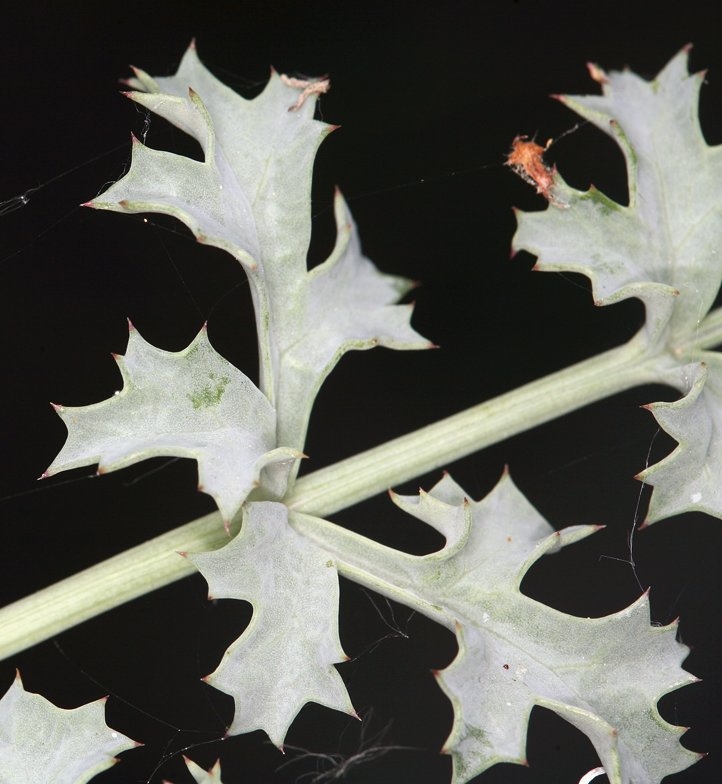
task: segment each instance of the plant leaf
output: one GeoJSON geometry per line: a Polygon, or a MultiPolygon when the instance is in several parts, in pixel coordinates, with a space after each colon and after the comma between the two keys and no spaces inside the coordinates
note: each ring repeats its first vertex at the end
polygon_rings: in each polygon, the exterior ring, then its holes
{"type": "Polygon", "coordinates": [[[699,125],[697,103],[704,74],[688,75],[686,47],[649,83],[629,71],[605,73],[595,65],[589,70],[602,87],[603,95],[562,97],[561,101],[616,140],[626,159],[630,198],[628,207],[617,204],[593,188],[584,193],[571,189],[554,170],[545,170],[554,179],[549,191],[552,207],[539,213],[521,213],[514,245],[538,255],[537,269],[578,271],[591,277],[596,304],[608,304],[634,295],[646,304],[645,345],[640,343],[640,361],[652,358],[659,382],[672,384],[687,397],[675,403],[656,403],[649,406],[660,425],[679,441],[679,448],[657,465],[642,472],[638,477],[655,486],[646,523],[694,508],[722,518],[722,494],[718,491],[722,465],[722,444],[718,434],[722,416],[720,363],[715,355],[690,348],[719,289],[722,276],[722,260],[718,248],[722,227],[722,205],[717,194],[722,176],[722,148],[707,146],[699,125]]]}
{"type": "MultiPolygon", "coordinates": [[[[678,743],[684,729],[669,724],[661,718],[655,704],[664,693],[696,680],[680,666],[689,649],[676,641],[676,623],[663,627],[650,626],[648,598],[646,594],[626,609],[602,618],[580,618],[559,612],[522,594],[519,587],[528,569],[542,556],[598,531],[598,526],[574,526],[555,532],[505,475],[492,492],[480,502],[474,501],[447,475],[427,494],[393,498],[401,508],[443,533],[448,540],[443,550],[424,556],[412,556],[350,534],[336,526],[295,513],[290,516],[294,528],[307,535],[315,529],[332,555],[344,554],[344,573],[351,575],[371,572],[392,586],[399,602],[410,596],[413,607],[428,607],[429,616],[455,630],[460,650],[451,665],[437,675],[440,685],[453,704],[454,724],[444,750],[453,757],[454,783],[463,784],[499,762],[525,763],[526,727],[534,705],[550,708],[585,733],[592,742],[612,784],[659,784],[660,778],[690,766],[699,757],[678,743]]],[[[373,588],[373,578],[364,583],[373,588]]]]}
{"type": "Polygon", "coordinates": [[[672,402],[658,402],[646,406],[654,415],[660,426],[679,443],[677,448],[662,460],[639,474],[638,478],[654,487],[645,523],[650,524],[658,520],[689,511],[700,511],[722,518],[722,487],[720,481],[722,474],[722,357],[717,353],[705,352],[704,362],[687,365],[679,369],[680,382],[686,386],[687,394],[679,400],[672,402]]]}
{"type": "Polygon", "coordinates": [[[409,325],[413,305],[394,305],[411,287],[411,282],[404,278],[380,273],[361,250],[356,228],[341,194],[337,190],[334,203],[338,234],[335,248],[327,260],[307,274],[295,300],[289,299],[285,317],[276,330],[280,359],[277,403],[279,411],[293,411],[294,415],[282,430],[283,443],[302,444],[313,401],[323,381],[346,351],[368,349],[377,346],[398,349],[424,349],[432,346],[409,325]]]}
{"type": "Polygon", "coordinates": [[[174,76],[154,79],[140,70],[128,84],[137,89],[129,97],[196,138],[204,151],[204,162],[150,149],[135,140],[130,171],[88,206],[126,212],[163,212],[182,220],[202,242],[222,248],[243,264],[249,277],[255,306],[260,348],[260,387],[277,410],[277,443],[302,450],[313,399],[324,378],[345,351],[382,345],[394,348],[417,349],[432,345],[410,327],[411,306],[392,305],[412,287],[407,279],[381,274],[361,252],[353,224],[340,194],[334,200],[339,239],[328,261],[308,273],[306,257],[311,234],[311,175],[316,149],[333,127],[313,119],[315,95],[305,95],[274,72],[261,95],[246,101],[216,79],[201,63],[192,44],[174,76]]]}
{"type": "MultiPolygon", "coordinates": [[[[445,749],[454,757],[454,780],[464,783],[499,761],[524,762],[527,721],[534,704],[552,709],[585,733],[593,744],[612,784],[657,784],[662,777],[691,765],[698,757],[678,744],[682,730],[663,721],[655,705],[664,692],[695,680],[679,666],[689,650],[675,641],[676,625],[651,627],[647,594],[625,610],[603,618],[587,619],[566,615],[524,596],[518,589],[526,572],[538,558],[597,530],[596,526],[577,526],[554,532],[505,475],[487,499],[470,504],[464,491],[447,476],[421,502],[411,498],[396,498],[401,507],[429,523],[428,508],[441,498],[450,505],[449,516],[468,503],[471,510],[468,540],[445,560],[443,571],[435,570],[433,594],[456,619],[459,653],[450,666],[439,674],[440,684],[454,705],[455,721],[445,749]]],[[[419,569],[420,582],[429,585],[428,568],[419,569]]]]}
{"type": "MultiPolygon", "coordinates": [[[[250,491],[259,484],[262,468],[278,462],[286,463],[301,455],[290,449],[275,449],[275,414],[268,401],[246,376],[213,349],[204,328],[187,348],[179,352],[166,352],[149,344],[131,327],[126,355],[116,357],[124,382],[123,389],[107,400],[88,406],[54,408],[68,428],[67,442],[42,476],[49,476],[60,471],[97,463],[99,473],[113,471],[154,456],[171,455],[197,459],[199,469],[199,488],[213,496],[226,523],[234,516],[250,491]]],[[[270,491],[280,496],[285,491],[285,475],[268,472],[270,491]]]]}
{"type": "MultiPolygon", "coordinates": [[[[194,43],[186,50],[176,75],[154,78],[135,68],[136,79],[129,79],[130,98],[175,125],[200,143],[205,160],[201,162],[167,152],[153,150],[135,140],[131,167],[127,174],[90,203],[90,207],[129,212],[161,212],[172,215],[186,224],[203,243],[223,248],[252,272],[272,262],[276,267],[275,276],[298,279],[306,272],[306,255],[311,235],[310,197],[313,162],[320,143],[335,127],[313,119],[316,97],[311,95],[297,111],[288,111],[298,98],[299,90],[287,85],[274,70],[262,94],[252,100],[245,99],[218,80],[200,63],[194,43]]],[[[266,268],[266,276],[275,272],[266,268]]]]}
{"type": "Polygon", "coordinates": [[[188,556],[207,580],[211,597],[247,600],[253,605],[253,616],[247,629],[228,649],[221,664],[206,680],[212,685],[233,696],[236,704],[234,719],[228,731],[233,734],[263,729],[280,749],[292,721],[304,704],[311,701],[355,715],[345,686],[333,664],[347,659],[338,637],[338,579],[335,565],[324,550],[296,533],[287,523],[287,508],[278,502],[250,503],[245,507],[242,530],[229,544],[216,551],[188,556]]]}
{"type": "Polygon", "coordinates": [[[105,725],[105,698],[71,710],[61,709],[38,694],[26,692],[18,673],[14,683],[0,700],[0,784],[86,784],[97,774],[113,765],[115,755],[136,746],[135,742],[105,725]]]}
{"type": "Polygon", "coordinates": [[[713,303],[722,278],[722,265],[716,244],[722,231],[722,208],[717,197],[722,170],[722,149],[707,146],[699,125],[697,103],[704,74],[688,75],[686,47],[650,83],[629,71],[605,73],[595,65],[589,70],[602,86],[603,95],[561,96],[562,102],[616,141],[625,157],[629,191],[629,206],[619,205],[594,188],[582,193],[568,186],[555,170],[551,193],[557,204],[542,212],[520,213],[513,247],[538,255],[537,269],[581,272],[591,279],[596,304],[602,305],[638,296],[647,307],[647,334],[674,349],[693,333],[713,303]]]}

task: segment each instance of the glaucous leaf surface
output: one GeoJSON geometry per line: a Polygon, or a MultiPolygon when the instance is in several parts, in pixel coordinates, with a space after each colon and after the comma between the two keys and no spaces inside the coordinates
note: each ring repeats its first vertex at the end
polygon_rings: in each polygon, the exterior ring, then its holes
{"type": "Polygon", "coordinates": [[[653,361],[659,382],[675,386],[685,397],[674,404],[658,403],[649,406],[661,426],[680,443],[678,450],[639,476],[655,487],[647,523],[692,509],[722,517],[720,426],[722,422],[722,365],[717,354],[696,350],[693,343],[716,296],[722,279],[722,204],[718,189],[722,178],[722,148],[707,145],[698,122],[698,98],[705,74],[688,74],[686,47],[650,82],[628,71],[607,73],[591,65],[591,75],[601,86],[603,95],[561,96],[563,103],[617,141],[626,161],[630,204],[621,206],[593,187],[585,192],[575,190],[538,158],[520,172],[533,180],[548,176],[550,207],[541,212],[519,213],[514,248],[527,250],[538,257],[536,269],[577,271],[590,277],[596,304],[603,305],[636,296],[646,304],[646,324],[639,336],[640,362],[653,361]]]}
{"type": "MultiPolygon", "coordinates": [[[[525,573],[540,557],[596,532],[599,526],[573,526],[556,532],[529,503],[506,474],[492,492],[479,502],[470,501],[468,494],[447,475],[429,493],[393,498],[401,508],[440,531],[448,540],[443,550],[424,556],[407,555],[369,540],[356,540],[347,532],[330,524],[321,530],[318,522],[292,511],[290,518],[296,529],[309,535],[314,529],[337,560],[344,552],[344,574],[375,574],[395,586],[400,601],[412,595],[414,608],[428,607],[427,615],[455,630],[460,650],[451,665],[437,675],[440,685],[453,704],[454,724],[444,750],[453,756],[454,782],[464,784],[498,762],[525,762],[526,733],[530,713],[535,704],[551,709],[585,733],[592,742],[612,784],[658,784],[663,777],[692,765],[699,757],[678,743],[684,728],[671,725],[661,718],[655,704],[664,693],[697,680],[680,667],[689,649],[676,641],[676,623],[663,627],[651,626],[647,594],[628,607],[604,618],[580,618],[557,611],[522,594],[519,588],[525,573]]],[[[373,577],[364,583],[373,589],[373,577]]]]}
{"type": "Polygon", "coordinates": [[[311,176],[316,149],[333,127],[313,119],[316,97],[273,72],[262,94],[248,101],[221,83],[200,63],[193,44],[187,51],[175,76],[154,78],[137,69],[129,84],[136,89],[129,97],[196,138],[205,153],[203,162],[146,147],[136,139],[130,171],[88,206],[126,212],[163,212],[182,220],[201,242],[225,249],[244,266],[250,280],[258,325],[261,381],[259,385],[277,410],[278,444],[302,449],[313,400],[324,378],[346,350],[383,346],[408,349],[428,348],[431,344],[410,327],[411,305],[393,305],[412,287],[410,280],[381,273],[362,252],[354,226],[340,193],[334,197],[338,237],[328,261],[309,272],[306,259],[311,233],[311,176]]]}
{"type": "Polygon", "coordinates": [[[288,728],[303,705],[310,701],[355,715],[345,685],[333,664],[347,660],[338,636],[338,576],[333,559],[327,552],[292,529],[287,522],[288,510],[282,503],[265,502],[247,504],[241,531],[230,543],[217,551],[188,555],[207,581],[210,597],[240,599],[252,603],[253,614],[248,628],[227,650],[219,667],[205,681],[235,697],[235,715],[228,732],[234,734],[263,729],[280,749],[288,728]]]}
{"type": "Polygon", "coordinates": [[[123,734],[109,728],[105,723],[105,698],[70,710],[60,708],[39,695],[26,691],[18,674],[13,684],[0,700],[0,784],[86,784],[97,774],[113,765],[115,755],[138,745],[123,734]]]}
{"type": "Polygon", "coordinates": [[[115,357],[123,379],[123,388],[105,401],[86,406],[54,406],[68,429],[68,437],[62,449],[42,476],[49,476],[61,471],[97,463],[99,472],[113,471],[154,456],[170,455],[194,458],[198,461],[199,489],[213,496],[226,522],[231,520],[251,490],[259,484],[262,468],[269,467],[264,477],[269,490],[281,496],[285,490],[285,472],[274,473],[272,463],[287,464],[301,455],[293,450],[275,448],[275,413],[267,399],[247,377],[214,350],[204,328],[187,348],[179,352],[164,351],[149,344],[131,327],[126,355],[115,357]]]}

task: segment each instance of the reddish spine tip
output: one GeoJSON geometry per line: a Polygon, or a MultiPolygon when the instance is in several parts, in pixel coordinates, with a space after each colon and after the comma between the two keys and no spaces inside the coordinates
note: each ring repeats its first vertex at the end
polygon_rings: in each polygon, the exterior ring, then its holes
{"type": "Polygon", "coordinates": [[[96,206],[94,201],[91,200],[80,204],[79,206],[84,207],[95,208],[96,206]]]}
{"type": "Polygon", "coordinates": [[[187,558],[188,556],[188,552],[186,551],[176,551],[178,555],[184,558],[187,558]]]}

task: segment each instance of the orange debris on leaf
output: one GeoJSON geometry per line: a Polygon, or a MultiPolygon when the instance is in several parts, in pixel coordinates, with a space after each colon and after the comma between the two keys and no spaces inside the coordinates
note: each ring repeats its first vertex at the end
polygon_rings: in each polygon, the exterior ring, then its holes
{"type": "Polygon", "coordinates": [[[555,202],[551,190],[553,185],[555,171],[544,162],[543,154],[550,145],[551,140],[543,147],[525,136],[516,136],[513,141],[511,150],[507,156],[506,165],[510,166],[520,177],[536,188],[537,193],[542,194],[549,202],[555,202]]]}

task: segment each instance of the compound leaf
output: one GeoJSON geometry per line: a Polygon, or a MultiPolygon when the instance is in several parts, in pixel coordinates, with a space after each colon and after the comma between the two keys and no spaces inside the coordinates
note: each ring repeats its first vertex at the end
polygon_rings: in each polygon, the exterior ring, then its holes
{"type": "Polygon", "coordinates": [[[720,287],[722,260],[718,249],[722,228],[722,203],[719,198],[719,184],[722,179],[722,147],[709,147],[700,128],[697,105],[704,74],[688,74],[686,47],[649,83],[629,71],[606,73],[596,66],[589,67],[593,78],[602,85],[602,95],[564,96],[562,102],[617,141],[626,161],[630,204],[619,205],[594,188],[584,193],[570,188],[556,171],[544,165],[538,145],[527,146],[529,161],[516,153],[510,160],[523,176],[534,181],[550,200],[551,207],[539,213],[520,213],[514,244],[537,255],[539,270],[568,270],[584,273],[591,279],[596,303],[602,305],[633,296],[643,300],[648,314],[640,343],[640,361],[652,361],[658,382],[674,385],[686,397],[675,403],[657,403],[649,405],[661,426],[680,443],[678,448],[662,462],[639,475],[654,486],[647,523],[694,508],[722,518],[722,494],[718,491],[722,465],[722,444],[719,435],[722,418],[722,366],[715,355],[692,348],[720,287]]]}
{"type": "Polygon", "coordinates": [[[626,609],[602,618],[579,618],[557,611],[522,594],[519,588],[526,572],[540,557],[597,531],[599,526],[574,526],[555,532],[505,475],[489,496],[476,503],[448,475],[427,494],[393,498],[401,508],[443,533],[448,542],[442,550],[425,556],[409,556],[369,540],[357,542],[342,529],[292,512],[290,518],[295,528],[309,535],[314,529],[332,554],[344,553],[345,572],[352,576],[372,571],[392,585],[400,602],[411,595],[414,607],[427,607],[429,616],[455,630],[460,650],[451,665],[437,674],[440,685],[453,704],[455,722],[444,749],[453,757],[454,782],[463,784],[498,762],[525,762],[526,733],[530,712],[535,705],[551,709],[585,733],[593,744],[612,784],[659,784],[662,777],[690,766],[699,756],[681,746],[678,739],[685,729],[664,722],[655,705],[662,695],[696,679],[680,667],[689,650],[676,641],[676,623],[663,627],[651,626],[647,594],[626,609]]]}
{"type": "Polygon", "coordinates": [[[260,344],[260,387],[277,410],[277,443],[302,449],[313,399],[325,377],[345,351],[381,345],[399,349],[427,348],[431,345],[410,327],[411,305],[394,305],[413,285],[404,278],[383,274],[362,254],[353,223],[339,193],[334,202],[339,237],[327,262],[308,272],[306,257],[311,234],[311,178],[315,151],[333,127],[313,119],[316,93],[328,89],[327,79],[299,83],[273,72],[263,92],[253,100],[246,100],[221,83],[202,65],[192,44],[175,75],[156,79],[138,70],[128,84],[136,89],[129,97],[197,139],[205,155],[202,162],[150,148],[135,140],[130,171],[88,206],[126,212],[163,212],[183,221],[201,242],[225,249],[244,266],[251,284],[260,344]]]}

